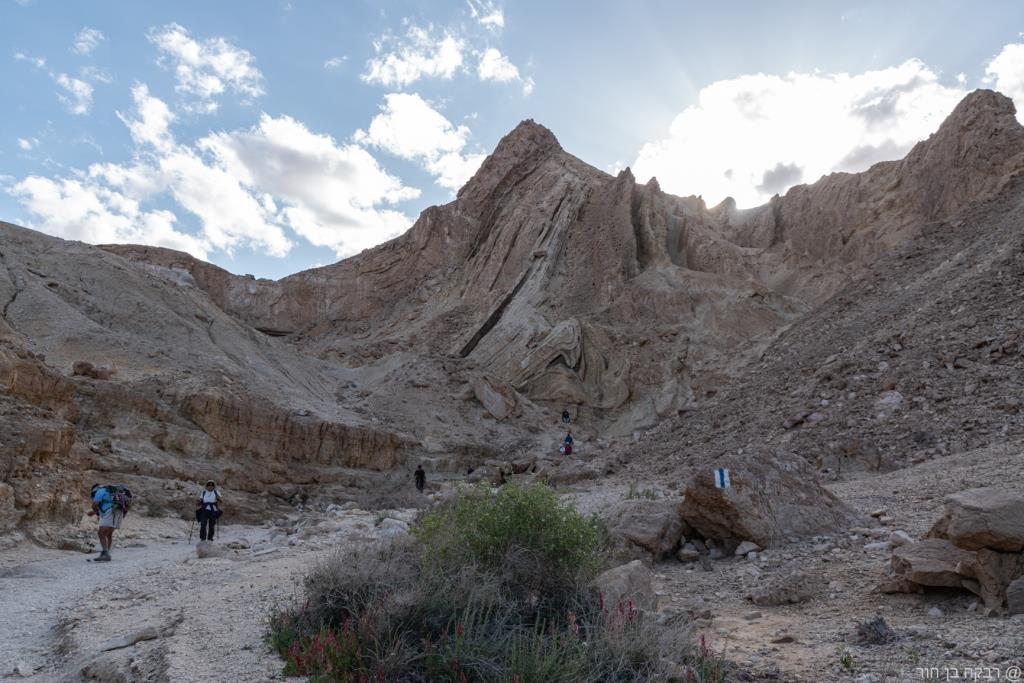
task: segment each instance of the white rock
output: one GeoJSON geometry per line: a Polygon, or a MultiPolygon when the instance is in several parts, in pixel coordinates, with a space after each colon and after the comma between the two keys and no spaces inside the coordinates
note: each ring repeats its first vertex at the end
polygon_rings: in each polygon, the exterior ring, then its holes
{"type": "Polygon", "coordinates": [[[938,618],[945,616],[943,612],[940,608],[936,607],[932,607],[928,612],[928,616],[938,618]]]}
{"type": "Polygon", "coordinates": [[[34,669],[27,663],[23,661],[18,661],[13,670],[13,673],[26,678],[30,677],[34,674],[34,669]]]}
{"type": "Polygon", "coordinates": [[[913,537],[908,533],[902,530],[896,530],[890,535],[889,540],[890,544],[894,547],[899,547],[914,542],[913,537]]]}
{"type": "Polygon", "coordinates": [[[864,550],[867,552],[880,552],[885,551],[890,549],[892,547],[888,541],[878,541],[880,542],[875,542],[864,545],[864,550]]]}
{"type": "Polygon", "coordinates": [[[748,555],[748,553],[760,551],[761,547],[756,543],[749,541],[744,541],[739,544],[734,553],[736,557],[748,555]]]}

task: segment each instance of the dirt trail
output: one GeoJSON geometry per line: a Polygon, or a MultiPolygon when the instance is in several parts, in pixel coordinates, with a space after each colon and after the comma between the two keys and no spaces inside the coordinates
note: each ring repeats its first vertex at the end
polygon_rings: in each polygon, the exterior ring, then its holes
{"type": "Polygon", "coordinates": [[[125,523],[136,527],[119,548],[115,537],[114,561],[102,564],[87,562],[84,553],[25,547],[0,553],[0,678],[39,681],[99,680],[103,681],[278,680],[282,664],[262,642],[267,611],[274,603],[292,598],[295,582],[323,546],[319,544],[286,545],[270,528],[228,527],[216,541],[221,557],[197,559],[195,543],[186,543],[187,526],[178,520],[130,519],[125,523]],[[247,548],[227,549],[226,545],[243,540],[247,548]]]}

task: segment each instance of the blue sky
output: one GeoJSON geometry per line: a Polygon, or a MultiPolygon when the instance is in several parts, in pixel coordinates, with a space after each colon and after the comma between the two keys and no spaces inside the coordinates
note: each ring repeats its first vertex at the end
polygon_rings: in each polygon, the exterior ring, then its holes
{"type": "Polygon", "coordinates": [[[898,157],[933,130],[966,91],[993,86],[1024,103],[1024,4],[1017,2],[744,3],[451,1],[437,3],[281,0],[261,2],[59,3],[46,0],[0,0],[5,39],[0,56],[0,82],[7,97],[0,125],[0,218],[68,238],[95,242],[142,242],[182,249],[236,272],[274,278],[344,257],[402,232],[427,205],[447,202],[498,140],[524,117],[551,127],[568,151],[610,173],[629,165],[642,181],[654,175],[668,192],[702,195],[711,204],[730,194],[746,207],[834,170],[862,170],[875,161],[898,157]]]}

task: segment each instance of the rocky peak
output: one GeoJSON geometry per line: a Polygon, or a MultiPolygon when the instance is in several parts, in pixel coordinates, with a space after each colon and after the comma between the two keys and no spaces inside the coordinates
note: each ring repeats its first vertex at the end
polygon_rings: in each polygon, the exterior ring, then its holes
{"type": "Polygon", "coordinates": [[[960,130],[977,127],[985,127],[995,125],[1008,125],[1015,120],[1016,110],[1012,99],[996,91],[985,89],[978,89],[967,95],[954,109],[940,127],[937,136],[952,130],[960,130]]]}
{"type": "Polygon", "coordinates": [[[488,156],[471,180],[458,191],[458,198],[473,202],[483,199],[513,170],[518,169],[516,175],[533,168],[552,155],[563,151],[557,139],[550,130],[530,119],[525,119],[501,139],[492,154],[488,156]]]}

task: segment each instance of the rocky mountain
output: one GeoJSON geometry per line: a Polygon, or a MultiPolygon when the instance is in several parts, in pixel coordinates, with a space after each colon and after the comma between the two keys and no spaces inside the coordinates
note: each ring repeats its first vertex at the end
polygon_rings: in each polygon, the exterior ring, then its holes
{"type": "MultiPolygon", "coordinates": [[[[454,474],[491,458],[541,457],[553,449],[555,417],[568,405],[593,448],[648,430],[711,448],[723,424],[707,411],[730,396],[729,418],[742,423],[756,405],[768,421],[794,402],[756,391],[768,381],[790,387],[807,368],[787,350],[834,333],[834,355],[873,344],[876,314],[909,315],[900,287],[914,288],[917,305],[941,305],[913,272],[954,298],[992,274],[981,270],[959,283],[935,264],[957,244],[976,250],[974,223],[961,218],[990,202],[1012,202],[1020,192],[1015,176],[1024,166],[1024,134],[1010,100],[989,90],[970,94],[933,135],[899,161],[878,163],[863,174],[833,174],[749,210],[664,194],[655,180],[639,185],[628,169],[613,178],[568,154],[546,128],[527,120],[506,136],[452,203],[427,209],[405,235],[342,262],[273,281],[237,276],[184,254],[152,247],[68,243],[7,224],[0,225],[0,302],[0,388],[4,481],[0,494],[11,527],[35,520],[68,519],[85,477],[114,475],[146,490],[154,512],[177,507],[183,482],[211,476],[229,480],[252,515],[322,492],[345,496],[414,459],[454,474]],[[896,270],[883,286],[870,283],[882,267],[896,270]],[[689,434],[693,414],[701,416],[702,441],[689,434]],[[928,258],[895,256],[917,249],[928,258]]],[[[804,404],[829,399],[805,382],[792,390],[801,402],[798,425],[816,422],[804,404]]],[[[998,348],[1013,342],[999,329],[998,348]]]]}

